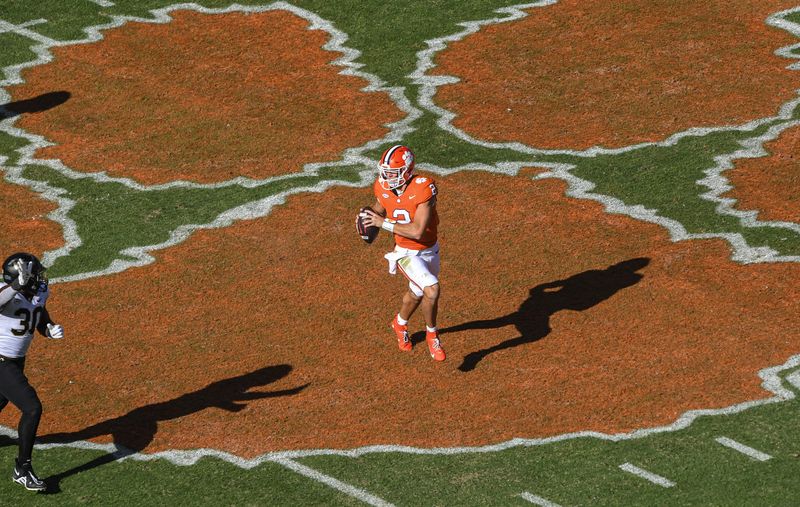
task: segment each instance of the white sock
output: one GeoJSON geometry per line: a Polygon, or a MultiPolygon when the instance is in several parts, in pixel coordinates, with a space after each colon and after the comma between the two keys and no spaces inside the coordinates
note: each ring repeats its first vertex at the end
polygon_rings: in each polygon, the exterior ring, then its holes
{"type": "Polygon", "coordinates": [[[400,326],[404,326],[407,325],[408,321],[404,319],[398,314],[396,318],[397,322],[400,326]]]}
{"type": "Polygon", "coordinates": [[[426,329],[428,333],[436,333],[437,329],[436,327],[430,327],[426,326],[426,329]]]}

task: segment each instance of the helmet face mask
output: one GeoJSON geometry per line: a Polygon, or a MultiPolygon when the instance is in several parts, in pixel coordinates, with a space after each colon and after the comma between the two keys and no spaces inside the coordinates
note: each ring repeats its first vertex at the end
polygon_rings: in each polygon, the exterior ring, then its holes
{"type": "Polygon", "coordinates": [[[399,169],[395,169],[380,167],[380,179],[381,185],[384,190],[393,190],[404,185],[407,180],[405,168],[399,169]]]}
{"type": "Polygon", "coordinates": [[[403,186],[412,178],[415,161],[413,152],[407,147],[401,145],[397,145],[390,148],[384,152],[378,165],[379,175],[379,183],[384,190],[393,190],[403,186]]]}
{"type": "Polygon", "coordinates": [[[20,291],[27,296],[34,296],[39,289],[47,286],[48,280],[45,274],[46,269],[41,263],[36,256],[28,253],[20,252],[10,256],[4,261],[2,266],[3,272],[3,282],[9,284],[18,278],[18,271],[14,264],[19,258],[26,264],[32,261],[33,265],[33,270],[30,278],[27,283],[20,291]]]}

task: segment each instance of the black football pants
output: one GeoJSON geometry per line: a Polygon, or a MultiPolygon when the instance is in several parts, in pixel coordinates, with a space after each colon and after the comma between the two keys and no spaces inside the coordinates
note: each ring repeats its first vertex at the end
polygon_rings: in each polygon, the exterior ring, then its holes
{"type": "Polygon", "coordinates": [[[30,384],[23,372],[26,358],[14,359],[0,357],[0,411],[10,402],[22,412],[18,427],[19,441],[19,453],[18,457],[20,461],[30,460],[35,439],[42,412],[42,406],[35,390],[30,384]]]}

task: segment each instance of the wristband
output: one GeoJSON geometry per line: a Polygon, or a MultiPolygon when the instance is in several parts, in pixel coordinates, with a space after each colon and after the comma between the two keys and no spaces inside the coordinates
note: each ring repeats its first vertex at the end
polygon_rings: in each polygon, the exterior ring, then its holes
{"type": "Polygon", "coordinates": [[[381,226],[381,228],[391,233],[395,232],[394,231],[394,223],[389,222],[388,220],[384,220],[381,226]]]}

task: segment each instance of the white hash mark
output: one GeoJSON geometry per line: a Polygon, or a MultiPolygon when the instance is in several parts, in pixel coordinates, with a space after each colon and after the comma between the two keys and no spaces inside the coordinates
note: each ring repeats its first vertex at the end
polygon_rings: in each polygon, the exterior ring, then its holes
{"type": "Polygon", "coordinates": [[[667,488],[675,486],[675,483],[663,477],[638,467],[629,463],[625,463],[618,467],[622,470],[661,486],[667,488]]]}
{"type": "Polygon", "coordinates": [[[728,447],[759,461],[766,461],[772,458],[772,456],[726,437],[719,437],[714,440],[724,446],[728,447]]]}
{"type": "Polygon", "coordinates": [[[392,504],[364,490],[338,480],[330,476],[324,474],[314,469],[287,458],[280,458],[272,460],[299,474],[322,483],[330,487],[338,490],[363,502],[378,507],[394,507],[392,504]]]}
{"type": "Polygon", "coordinates": [[[538,505],[541,507],[561,507],[560,505],[552,502],[546,499],[528,492],[522,492],[519,496],[525,500],[533,504],[538,505]]]}

